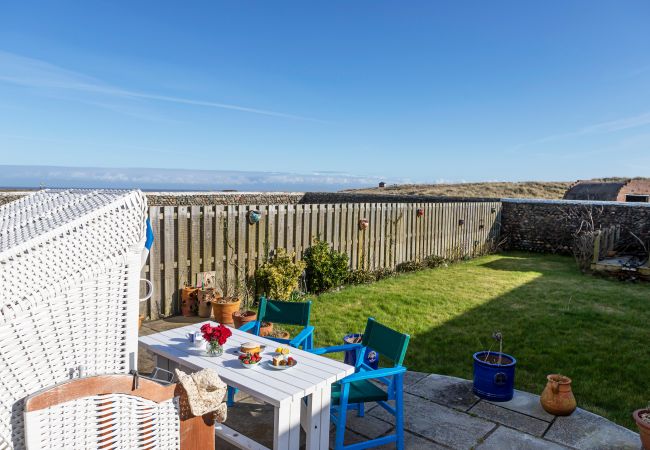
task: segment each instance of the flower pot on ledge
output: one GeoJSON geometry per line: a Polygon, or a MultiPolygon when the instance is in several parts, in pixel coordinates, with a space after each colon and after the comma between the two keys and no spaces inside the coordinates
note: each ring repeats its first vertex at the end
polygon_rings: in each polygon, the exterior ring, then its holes
{"type": "Polygon", "coordinates": [[[516,359],[513,357],[504,353],[483,351],[473,354],[474,367],[473,390],[474,394],[479,397],[487,400],[504,402],[512,399],[514,394],[514,382],[516,359]]]}
{"type": "Polygon", "coordinates": [[[245,324],[257,320],[257,313],[254,311],[245,310],[247,311],[236,311],[232,313],[232,318],[237,329],[241,328],[245,324]]]}

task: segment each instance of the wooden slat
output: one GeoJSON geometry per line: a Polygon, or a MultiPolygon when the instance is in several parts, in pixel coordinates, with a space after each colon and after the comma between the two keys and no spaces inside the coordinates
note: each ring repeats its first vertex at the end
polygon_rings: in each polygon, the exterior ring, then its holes
{"type": "Polygon", "coordinates": [[[153,292],[149,302],[147,315],[152,321],[162,316],[163,311],[161,307],[161,268],[161,256],[162,245],[161,238],[162,234],[160,216],[160,207],[149,207],[149,217],[151,221],[154,238],[153,244],[149,256],[149,280],[153,286],[153,292]]]}
{"type": "Polygon", "coordinates": [[[169,316],[176,312],[174,306],[178,296],[178,289],[176,289],[175,250],[176,245],[175,241],[176,236],[174,214],[174,206],[165,206],[163,209],[163,259],[163,294],[162,307],[164,316],[169,316]]]}
{"type": "Polygon", "coordinates": [[[226,216],[227,212],[223,205],[215,205],[214,238],[214,265],[216,273],[215,284],[222,287],[225,286],[225,258],[226,226],[226,216]]]}
{"type": "Polygon", "coordinates": [[[222,290],[223,296],[231,296],[234,292],[236,276],[236,250],[237,210],[236,206],[228,205],[227,209],[226,236],[225,248],[226,252],[225,271],[226,271],[225,284],[222,290]]]}
{"type": "Polygon", "coordinates": [[[181,289],[186,284],[193,285],[194,281],[190,280],[189,271],[189,263],[188,259],[189,251],[188,214],[188,210],[187,206],[178,206],[176,209],[177,220],[176,218],[177,236],[176,243],[177,279],[176,290],[181,289]]]}
{"type": "Polygon", "coordinates": [[[194,205],[190,207],[190,275],[191,283],[195,283],[197,273],[201,272],[201,246],[202,242],[201,229],[200,207],[194,205]]]}

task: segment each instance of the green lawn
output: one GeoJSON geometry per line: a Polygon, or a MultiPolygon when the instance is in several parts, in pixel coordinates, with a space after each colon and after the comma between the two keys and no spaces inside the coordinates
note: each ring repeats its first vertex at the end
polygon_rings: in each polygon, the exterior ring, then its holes
{"type": "Polygon", "coordinates": [[[548,373],[562,373],[572,378],[574,391],[580,406],[630,428],[634,428],[630,413],[650,401],[650,285],[606,280],[580,274],[570,257],[517,253],[506,253],[484,257],[442,268],[406,274],[369,285],[349,287],[316,297],[312,314],[317,346],[338,344],[345,333],[362,331],[368,316],[411,335],[412,339],[405,363],[410,370],[443,374],[472,379],[472,353],[492,346],[491,333],[498,328],[504,335],[504,351],[518,358],[515,388],[541,394],[548,373]]]}

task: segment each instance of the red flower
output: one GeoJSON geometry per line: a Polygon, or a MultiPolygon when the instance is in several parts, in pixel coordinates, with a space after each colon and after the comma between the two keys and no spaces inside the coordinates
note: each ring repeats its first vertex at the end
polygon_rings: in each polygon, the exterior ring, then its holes
{"type": "Polygon", "coordinates": [[[212,327],[209,323],[205,323],[200,329],[206,341],[217,341],[220,345],[224,345],[229,337],[233,334],[230,329],[222,324],[220,324],[216,327],[212,327]]]}

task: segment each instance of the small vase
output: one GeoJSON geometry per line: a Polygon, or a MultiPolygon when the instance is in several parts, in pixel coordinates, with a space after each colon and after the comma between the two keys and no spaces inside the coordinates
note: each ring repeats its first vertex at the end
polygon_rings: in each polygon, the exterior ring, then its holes
{"type": "Polygon", "coordinates": [[[572,392],[571,384],[572,380],[565,376],[557,374],[552,374],[547,376],[547,384],[540,397],[540,401],[543,408],[549,413],[558,416],[568,416],[575,410],[577,406],[575,398],[572,392]]]}
{"type": "Polygon", "coordinates": [[[212,357],[217,357],[222,355],[223,353],[223,346],[219,345],[217,341],[210,341],[206,343],[206,355],[212,357]]]}

